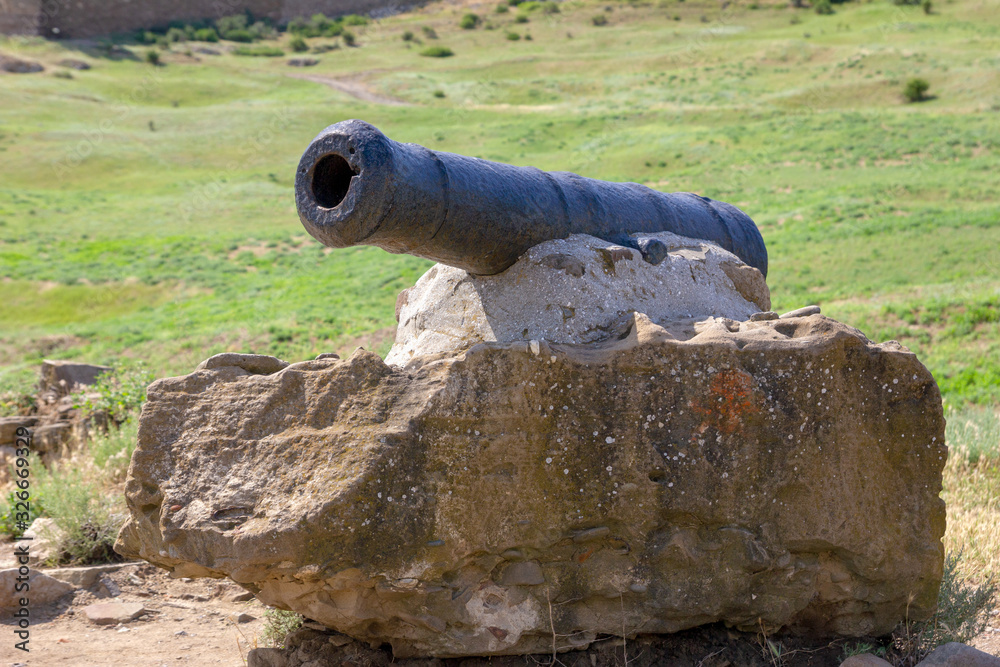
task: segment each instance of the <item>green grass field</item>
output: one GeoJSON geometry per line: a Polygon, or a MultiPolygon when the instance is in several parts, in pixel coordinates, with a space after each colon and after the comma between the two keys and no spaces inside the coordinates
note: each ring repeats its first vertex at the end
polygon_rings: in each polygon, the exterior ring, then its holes
{"type": "MultiPolygon", "coordinates": [[[[43,74],[0,74],[0,391],[28,387],[43,356],[116,364],[144,360],[155,375],[187,373],[203,358],[226,349],[271,354],[294,360],[364,344],[386,351],[396,293],[414,281],[430,263],[369,248],[328,251],[306,235],[295,214],[292,183],[298,158],[312,137],[327,124],[353,117],[371,121],[393,138],[439,149],[611,180],[633,180],[667,192],[688,190],[736,203],[758,222],[770,251],[772,299],[778,311],[815,303],[879,341],[894,338],[911,347],[933,371],[949,404],[1000,404],[1000,0],[935,2],[932,13],[882,0],[837,4],[833,16],[778,5],[673,0],[610,4],[568,0],[557,11],[438,4],[353,29],[359,46],[328,51],[312,69],[288,68],[285,58],[184,54],[198,44],[175,43],[158,68],[144,63],[145,46],[130,45],[136,60],[103,58],[96,46],[13,38],[0,40],[0,52],[45,63],[43,74]],[[292,74],[348,80],[408,106],[373,104],[292,74]],[[929,101],[906,104],[902,88],[914,76],[930,82],[929,101]],[[64,57],[85,58],[94,69],[54,77],[64,57]],[[418,55],[429,46],[447,46],[456,55],[439,59],[418,55]],[[463,31],[458,22],[471,9],[482,16],[478,28],[463,31]]],[[[288,35],[266,45],[288,48],[288,35]]],[[[315,37],[310,47],[339,41],[315,37]]]]}

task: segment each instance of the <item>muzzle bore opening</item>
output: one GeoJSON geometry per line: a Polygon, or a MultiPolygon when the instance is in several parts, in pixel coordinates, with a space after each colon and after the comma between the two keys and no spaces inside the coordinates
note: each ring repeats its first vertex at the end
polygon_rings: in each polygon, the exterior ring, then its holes
{"type": "Polygon", "coordinates": [[[358,174],[342,156],[334,153],[325,156],[318,160],[313,170],[312,187],[313,196],[318,204],[324,208],[334,208],[345,198],[353,180],[358,174]]]}

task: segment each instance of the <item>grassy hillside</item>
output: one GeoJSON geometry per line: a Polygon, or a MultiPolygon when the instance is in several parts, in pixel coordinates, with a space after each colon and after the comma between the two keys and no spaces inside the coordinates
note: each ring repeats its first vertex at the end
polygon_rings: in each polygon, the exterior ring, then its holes
{"type": "MultiPolygon", "coordinates": [[[[934,5],[931,13],[881,0],[836,5],[832,16],[778,5],[669,0],[623,4],[568,0],[553,14],[535,2],[499,14],[493,5],[430,4],[422,10],[355,27],[357,48],[332,38],[310,38],[310,47],[338,44],[309,69],[287,67],[287,58],[247,57],[230,53],[198,54],[196,42],[174,44],[158,68],[143,62],[147,46],[127,45],[136,57],[112,59],[99,45],[0,40],[0,52],[46,64],[43,74],[0,74],[0,388],[25,385],[42,357],[57,356],[112,364],[144,359],[155,374],[185,373],[210,354],[230,349],[273,354],[292,360],[367,343],[385,352],[396,292],[413,283],[429,263],[372,249],[326,250],[305,234],[295,214],[292,187],[295,166],[309,139],[331,122],[353,117],[373,122],[393,138],[439,149],[611,180],[633,180],[667,192],[689,190],[736,203],[759,223],[771,256],[770,284],[776,311],[818,302],[826,314],[856,325],[876,340],[895,338],[919,352],[951,404],[1000,402],[1000,0],[955,0],[934,5]],[[377,104],[292,74],[335,79],[373,99],[395,98],[406,105],[377,104]],[[902,89],[914,76],[928,80],[930,100],[906,104],[902,89]],[[66,57],[87,59],[94,69],[70,72],[57,64],[66,57]],[[455,52],[451,58],[422,57],[420,51],[439,44],[455,52]],[[483,18],[476,29],[460,29],[460,17],[471,10],[483,18]]],[[[288,51],[288,35],[268,44],[288,51]]]]}

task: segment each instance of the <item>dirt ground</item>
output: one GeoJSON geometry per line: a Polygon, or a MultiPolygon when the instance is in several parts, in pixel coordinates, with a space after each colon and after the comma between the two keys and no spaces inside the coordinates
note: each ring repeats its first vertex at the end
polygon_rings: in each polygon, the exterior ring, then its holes
{"type": "Polygon", "coordinates": [[[169,578],[165,571],[147,564],[130,564],[106,576],[120,588],[120,595],[112,597],[100,583],[87,590],[79,590],[50,605],[31,608],[32,620],[29,654],[15,649],[10,618],[1,621],[0,666],[54,667],[59,666],[157,667],[169,665],[222,665],[226,667],[243,667],[248,649],[257,646],[257,637],[263,625],[264,607],[257,601],[235,602],[229,598],[245,591],[235,584],[206,579],[178,580],[169,578]],[[94,602],[113,601],[140,602],[148,612],[128,624],[97,626],[87,620],[82,608],[94,602]],[[255,619],[239,624],[234,617],[242,613],[255,619]]]}
{"type": "MultiPolygon", "coordinates": [[[[0,667],[114,666],[154,667],[180,665],[241,667],[246,664],[247,651],[261,645],[259,636],[263,628],[264,607],[255,600],[240,602],[232,599],[246,591],[229,581],[203,579],[171,579],[164,570],[144,563],[131,563],[106,576],[119,590],[110,590],[99,582],[85,590],[79,590],[46,607],[32,607],[31,649],[27,655],[13,648],[11,619],[0,620],[0,667]],[[127,624],[98,626],[88,621],[82,609],[93,602],[109,601],[140,602],[148,612],[127,624]],[[239,614],[251,615],[252,620],[238,619],[239,614]]],[[[699,665],[711,667],[773,664],[754,636],[730,631],[718,626],[710,626],[654,640],[642,638],[629,642],[629,665],[699,665]]],[[[786,652],[784,665],[838,666],[843,649],[840,643],[810,646],[806,641],[787,639],[780,640],[786,652]]],[[[623,664],[623,648],[619,639],[593,648],[585,657],[589,664],[623,664]]],[[[973,643],[977,648],[1000,657],[1000,608],[991,617],[990,628],[973,643]]],[[[368,648],[356,645],[350,664],[389,664],[394,662],[388,653],[378,656],[368,648]]],[[[460,661],[464,667],[507,664],[510,660],[475,659],[460,661]]],[[[10,543],[1,544],[0,569],[13,566],[10,543]]],[[[576,664],[571,655],[561,656],[563,664],[576,664]]],[[[519,664],[542,664],[524,657],[519,664]]],[[[343,664],[345,656],[339,654],[335,664],[343,664]]]]}

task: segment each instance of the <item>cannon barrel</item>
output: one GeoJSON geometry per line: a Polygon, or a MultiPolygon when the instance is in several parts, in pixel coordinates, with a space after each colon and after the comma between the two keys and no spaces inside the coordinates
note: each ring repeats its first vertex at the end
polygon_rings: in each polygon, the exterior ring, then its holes
{"type": "Polygon", "coordinates": [[[580,233],[636,247],[629,234],[667,232],[715,242],[767,276],[767,252],[755,222],[734,206],[689,193],[662,193],[635,183],[615,183],[586,178],[569,172],[546,172],[533,167],[520,167],[428,149],[420,145],[393,141],[375,127],[360,120],[347,120],[327,127],[312,141],[301,158],[296,177],[296,203],[301,221],[310,234],[327,246],[375,245],[390,252],[416,255],[482,275],[497,274],[512,265],[523,252],[542,242],[580,233]]]}

